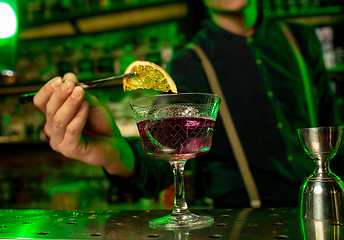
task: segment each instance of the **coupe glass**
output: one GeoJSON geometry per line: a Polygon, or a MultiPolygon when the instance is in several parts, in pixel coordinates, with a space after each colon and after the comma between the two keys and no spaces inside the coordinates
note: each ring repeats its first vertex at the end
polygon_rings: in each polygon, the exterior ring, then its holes
{"type": "Polygon", "coordinates": [[[140,98],[130,101],[130,105],[139,131],[145,153],[150,156],[169,161],[173,169],[175,190],[174,209],[169,215],[150,220],[150,226],[154,228],[158,227],[169,228],[184,227],[193,228],[203,225],[211,225],[214,220],[212,216],[200,216],[189,212],[185,197],[183,172],[186,161],[208,152],[211,146],[213,132],[221,98],[215,95],[200,93],[188,93],[184,94],[163,94],[140,98]]]}

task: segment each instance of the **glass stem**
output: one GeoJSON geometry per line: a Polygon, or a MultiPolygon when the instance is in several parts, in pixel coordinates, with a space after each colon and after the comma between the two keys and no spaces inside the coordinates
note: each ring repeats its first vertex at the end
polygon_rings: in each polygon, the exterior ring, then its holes
{"type": "Polygon", "coordinates": [[[181,215],[187,213],[188,213],[188,209],[185,197],[184,180],[184,168],[186,161],[171,161],[170,163],[173,169],[174,176],[175,194],[174,205],[173,214],[177,215],[181,215]]]}

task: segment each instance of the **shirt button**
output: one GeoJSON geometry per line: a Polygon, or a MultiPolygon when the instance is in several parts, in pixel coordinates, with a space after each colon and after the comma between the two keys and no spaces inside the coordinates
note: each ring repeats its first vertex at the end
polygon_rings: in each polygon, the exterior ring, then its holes
{"type": "Polygon", "coordinates": [[[247,40],[248,43],[250,43],[254,40],[253,39],[252,37],[248,37],[247,40]]]}
{"type": "Polygon", "coordinates": [[[293,161],[293,156],[292,155],[288,155],[287,158],[289,162],[293,161]]]}
{"type": "Polygon", "coordinates": [[[256,62],[257,65],[261,65],[262,64],[262,60],[261,59],[257,59],[256,62]]]}
{"type": "Polygon", "coordinates": [[[274,94],[273,91],[269,90],[267,93],[268,97],[271,98],[272,98],[274,94]]]}
{"type": "Polygon", "coordinates": [[[283,123],[282,122],[278,122],[277,126],[279,129],[283,128],[283,123]]]}

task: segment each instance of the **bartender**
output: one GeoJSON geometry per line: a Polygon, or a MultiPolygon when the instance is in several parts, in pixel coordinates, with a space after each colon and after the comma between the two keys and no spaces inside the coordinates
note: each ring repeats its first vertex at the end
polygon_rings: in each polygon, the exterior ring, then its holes
{"type": "MultiPolygon", "coordinates": [[[[224,122],[219,118],[215,128],[212,147],[210,152],[191,161],[196,161],[197,193],[199,198],[207,197],[214,199],[214,208],[252,207],[252,200],[244,180],[247,175],[251,176],[251,184],[256,191],[254,207],[276,207],[297,206],[299,189],[303,181],[314,169],[311,161],[304,156],[297,140],[295,129],[313,126],[339,125],[334,108],[334,97],[322,58],[321,47],[312,27],[295,24],[287,24],[264,18],[258,8],[255,0],[203,0],[211,18],[211,22],[207,27],[196,34],[192,41],[193,46],[197,46],[202,50],[214,69],[236,129],[249,169],[248,173],[240,171],[226,132],[224,122]],[[295,56],[295,42],[300,54],[295,56]],[[307,76],[305,84],[304,72],[307,76]]],[[[106,174],[113,183],[129,193],[142,197],[156,197],[160,191],[173,183],[173,176],[169,162],[145,156],[139,140],[122,137],[113,119],[97,99],[72,83],[77,81],[75,74],[69,73],[62,78],[57,77],[43,87],[34,98],[35,105],[46,114],[45,132],[50,139],[50,147],[66,156],[96,166],[102,166],[106,174]]],[[[167,69],[176,83],[180,92],[212,92],[206,71],[195,48],[189,45],[174,55],[167,69]]]]}

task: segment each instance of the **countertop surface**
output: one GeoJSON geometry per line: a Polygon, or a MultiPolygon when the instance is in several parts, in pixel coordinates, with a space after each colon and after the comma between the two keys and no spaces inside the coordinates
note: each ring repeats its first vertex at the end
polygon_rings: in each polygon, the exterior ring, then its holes
{"type": "Polygon", "coordinates": [[[125,240],[138,239],[198,239],[228,239],[232,240],[241,239],[259,240],[272,239],[315,240],[344,239],[344,227],[342,222],[335,222],[328,220],[321,221],[300,219],[297,208],[248,209],[199,210],[193,209],[192,213],[211,215],[215,218],[213,225],[200,229],[184,229],[170,230],[154,229],[149,226],[149,219],[169,214],[170,210],[126,211],[116,210],[98,211],[46,210],[22,209],[0,209],[0,239],[121,239],[125,240]]]}

